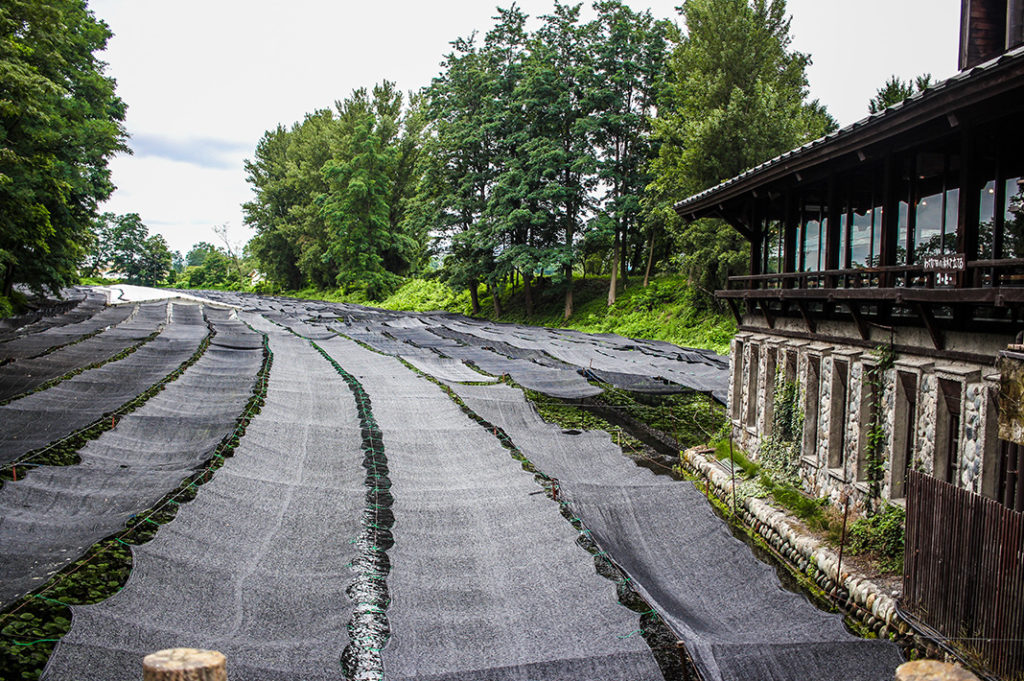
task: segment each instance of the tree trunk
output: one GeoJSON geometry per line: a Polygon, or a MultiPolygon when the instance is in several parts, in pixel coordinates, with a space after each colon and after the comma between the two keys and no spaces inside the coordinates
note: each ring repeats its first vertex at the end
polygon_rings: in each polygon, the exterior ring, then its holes
{"type": "Polygon", "coordinates": [[[523,280],[523,287],[526,313],[528,317],[532,317],[534,313],[533,299],[532,296],[532,272],[528,272],[524,271],[522,274],[523,280]]]}
{"type": "Polygon", "coordinates": [[[143,681],[227,681],[225,656],[219,652],[185,648],[163,650],[143,657],[143,681]]]}
{"type": "Polygon", "coordinates": [[[566,292],[565,301],[564,320],[568,320],[573,314],[573,276],[571,265],[565,267],[566,277],[566,283],[567,287],[566,292]]]}
{"type": "Polygon", "coordinates": [[[617,277],[620,246],[618,231],[616,231],[614,242],[610,282],[608,293],[607,302],[608,307],[613,306],[616,301],[617,277]]]}
{"type": "Polygon", "coordinates": [[[503,315],[498,287],[492,281],[489,285],[489,288],[492,295],[492,300],[495,317],[499,318],[503,315]]]}
{"type": "Polygon", "coordinates": [[[480,313],[480,309],[478,287],[478,282],[474,280],[475,281],[470,282],[469,289],[471,299],[472,313],[475,315],[480,313]]]}
{"type": "Polygon", "coordinates": [[[654,248],[654,232],[652,227],[649,233],[649,248],[644,281],[643,285],[644,288],[648,287],[652,268],[654,248]]]}
{"type": "Polygon", "coordinates": [[[619,255],[620,277],[622,281],[623,288],[627,287],[628,277],[628,245],[625,238],[626,236],[624,229],[620,242],[619,255]]]}
{"type": "Polygon", "coordinates": [[[2,288],[0,288],[0,295],[10,298],[13,288],[14,265],[10,264],[4,269],[4,274],[2,282],[2,288]]]}

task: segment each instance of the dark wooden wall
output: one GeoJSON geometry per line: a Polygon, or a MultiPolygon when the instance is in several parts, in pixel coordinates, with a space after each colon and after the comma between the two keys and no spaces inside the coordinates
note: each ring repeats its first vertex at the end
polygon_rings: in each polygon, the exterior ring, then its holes
{"type": "Polygon", "coordinates": [[[971,68],[1003,53],[1007,46],[1007,0],[962,0],[960,55],[960,70],[971,68]]]}

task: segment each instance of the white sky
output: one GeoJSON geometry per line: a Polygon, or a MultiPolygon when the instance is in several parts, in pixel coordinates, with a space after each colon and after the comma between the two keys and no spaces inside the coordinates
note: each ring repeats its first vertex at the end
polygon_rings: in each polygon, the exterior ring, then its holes
{"type": "MultiPolygon", "coordinates": [[[[358,87],[390,79],[405,91],[429,84],[453,39],[490,29],[496,3],[478,0],[288,0],[89,0],[90,9],[115,32],[104,57],[128,107],[127,123],[134,155],[117,157],[110,163],[118,190],[101,209],[117,213],[138,212],[151,232],[163,234],[173,250],[185,252],[199,240],[220,244],[211,228],[227,222],[232,241],[240,245],[252,235],[243,224],[240,205],[252,197],[242,169],[263,133],[281,123],[288,126],[315,109],[329,107],[358,87]]],[[[812,55],[811,94],[822,101],[843,127],[866,115],[868,100],[892,73],[906,79],[928,71],[939,80],[956,73],[960,0],[789,0],[794,48],[812,55]]],[[[679,0],[626,0],[635,9],[651,9],[655,17],[678,19],[679,0]]],[[[532,17],[550,12],[554,0],[519,0],[519,6],[532,17]]]]}

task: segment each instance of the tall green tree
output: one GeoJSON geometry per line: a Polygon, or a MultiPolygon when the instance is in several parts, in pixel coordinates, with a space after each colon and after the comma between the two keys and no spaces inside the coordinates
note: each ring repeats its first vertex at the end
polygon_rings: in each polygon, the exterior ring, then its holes
{"type": "Polygon", "coordinates": [[[118,215],[106,212],[94,221],[93,230],[95,237],[87,262],[90,274],[109,269],[122,276],[127,283],[152,286],[161,283],[166,279],[172,268],[172,255],[162,235],[152,235],[137,213],[118,215]]]}
{"type": "Polygon", "coordinates": [[[364,91],[358,91],[342,114],[341,122],[350,129],[343,142],[338,156],[324,164],[322,172],[329,189],[320,199],[321,213],[330,230],[331,242],[328,256],[337,269],[336,284],[346,287],[364,287],[368,299],[375,300],[386,296],[417,261],[421,246],[405,230],[404,208],[415,187],[415,154],[419,144],[417,123],[403,125],[403,96],[390,81],[374,87],[372,100],[366,99],[364,91]],[[414,135],[407,146],[404,132],[414,135]]]}
{"type": "Polygon", "coordinates": [[[598,157],[598,176],[605,188],[600,224],[611,231],[612,261],[608,305],[614,304],[618,277],[627,278],[629,260],[635,265],[644,243],[640,219],[641,212],[640,197],[651,180],[649,168],[655,148],[652,142],[650,118],[654,112],[668,54],[667,37],[672,25],[666,21],[656,21],[649,12],[637,13],[618,0],[603,0],[594,4],[596,29],[592,38],[595,75],[597,80],[595,105],[597,124],[594,134],[598,157]]]}
{"type": "Polygon", "coordinates": [[[532,274],[534,267],[554,267],[565,290],[564,318],[573,315],[573,268],[579,258],[579,244],[593,201],[592,191],[596,184],[596,154],[593,135],[595,98],[594,64],[590,49],[592,25],[580,22],[580,5],[570,6],[556,2],[552,14],[542,17],[544,23],[528,40],[519,79],[512,92],[511,110],[522,123],[508,133],[506,145],[510,152],[489,206],[489,213],[500,236],[498,261],[509,271],[518,264],[521,270],[532,274]]]}
{"type": "Polygon", "coordinates": [[[674,235],[682,267],[693,283],[709,292],[724,285],[727,276],[745,270],[747,246],[737,233],[721,221],[704,220],[683,229],[670,206],[676,201],[714,185],[798,145],[833,130],[837,125],[817,101],[808,101],[806,70],[811,58],[791,49],[790,25],[785,0],[686,0],[680,9],[687,31],[676,36],[677,44],[669,61],[669,74],[654,124],[660,148],[652,167],[655,176],[645,200],[652,224],[664,224],[674,235]]]}
{"type": "Polygon", "coordinates": [[[6,0],[0,7],[0,296],[9,295],[15,283],[53,290],[77,282],[77,269],[90,243],[90,223],[96,216],[98,203],[108,197],[113,189],[106,163],[116,151],[126,151],[125,104],[115,94],[115,81],[104,74],[105,64],[97,58],[111,35],[109,28],[89,11],[84,0],[6,0]]]}
{"type": "Polygon", "coordinates": [[[871,114],[879,113],[889,107],[899,103],[919,92],[928,88],[931,83],[931,74],[924,74],[917,77],[912,81],[904,81],[896,75],[892,75],[869,102],[868,109],[871,114]]]}

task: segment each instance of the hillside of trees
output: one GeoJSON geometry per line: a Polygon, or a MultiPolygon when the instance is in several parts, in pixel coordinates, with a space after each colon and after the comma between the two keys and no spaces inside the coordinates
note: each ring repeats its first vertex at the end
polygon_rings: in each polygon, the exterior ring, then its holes
{"type": "Polygon", "coordinates": [[[574,315],[574,279],[587,273],[607,276],[607,305],[612,305],[627,280],[647,280],[658,269],[683,273],[699,291],[709,292],[745,267],[746,250],[735,232],[715,220],[682,228],[671,204],[836,127],[820,103],[808,100],[806,72],[809,56],[791,50],[785,0],[687,0],[680,9],[685,32],[674,22],[631,9],[617,0],[602,0],[593,4],[593,19],[582,20],[581,6],[556,4],[532,31],[519,8],[500,10],[487,33],[455,39],[437,77],[421,91],[405,96],[389,82],[356,91],[330,109],[316,110],[291,127],[278,126],[263,136],[245,170],[255,198],[244,206],[247,223],[257,232],[247,249],[270,286],[285,290],[341,290],[362,300],[383,301],[411,277],[430,277],[469,294],[471,312],[479,313],[483,294],[500,318],[510,290],[518,291],[526,314],[531,316],[538,287],[560,291],[563,320],[574,315]]]}

